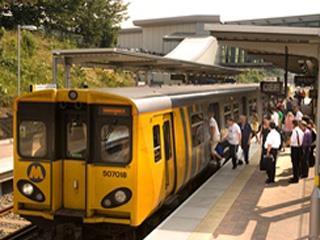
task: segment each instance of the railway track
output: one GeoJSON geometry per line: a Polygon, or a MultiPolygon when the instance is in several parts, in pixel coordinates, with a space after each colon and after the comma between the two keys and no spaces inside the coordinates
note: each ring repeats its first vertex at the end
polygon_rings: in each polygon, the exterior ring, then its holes
{"type": "MultiPolygon", "coordinates": [[[[16,239],[28,240],[33,238],[35,235],[36,230],[36,226],[31,223],[18,215],[14,214],[13,211],[13,206],[12,202],[10,203],[7,199],[3,201],[3,196],[0,201],[0,240],[9,239],[11,240],[16,239]]],[[[7,197],[7,198],[12,200],[12,197],[5,196],[7,197]]]]}

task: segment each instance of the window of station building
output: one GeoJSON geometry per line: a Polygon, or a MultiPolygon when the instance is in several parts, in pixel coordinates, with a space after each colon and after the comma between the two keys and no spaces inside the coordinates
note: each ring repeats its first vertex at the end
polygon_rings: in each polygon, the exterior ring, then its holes
{"type": "Polygon", "coordinates": [[[159,162],[157,161],[161,160],[161,142],[160,131],[160,127],[159,125],[155,125],[153,128],[153,138],[154,154],[154,158],[155,162],[159,162]]]}
{"type": "Polygon", "coordinates": [[[71,121],[67,123],[67,150],[66,154],[68,158],[80,159],[84,159],[86,157],[87,147],[87,126],[85,122],[79,121],[75,120],[77,121],[71,121]]]}
{"type": "Polygon", "coordinates": [[[45,157],[47,154],[47,129],[45,123],[41,121],[22,121],[19,126],[19,153],[20,153],[22,157],[45,157]]]}
{"type": "Polygon", "coordinates": [[[116,122],[103,125],[100,132],[100,161],[104,163],[119,164],[125,164],[130,162],[131,154],[131,150],[130,148],[131,144],[130,129],[128,124],[119,124],[116,122]]]}
{"type": "Polygon", "coordinates": [[[195,147],[203,143],[204,139],[204,118],[203,113],[196,113],[191,116],[191,124],[192,142],[192,146],[195,147]]]}
{"type": "Polygon", "coordinates": [[[171,132],[170,123],[169,121],[165,121],[163,125],[164,142],[165,152],[165,159],[168,160],[172,157],[172,153],[171,136],[171,132]]]}
{"type": "Polygon", "coordinates": [[[240,116],[239,103],[234,103],[233,106],[233,116],[235,121],[238,121],[240,116]]]}
{"type": "Polygon", "coordinates": [[[224,122],[226,123],[227,120],[232,117],[231,105],[225,105],[224,108],[224,122]]]}
{"type": "Polygon", "coordinates": [[[257,99],[255,98],[251,99],[249,101],[249,110],[250,116],[254,113],[252,112],[257,112],[257,99]]]}

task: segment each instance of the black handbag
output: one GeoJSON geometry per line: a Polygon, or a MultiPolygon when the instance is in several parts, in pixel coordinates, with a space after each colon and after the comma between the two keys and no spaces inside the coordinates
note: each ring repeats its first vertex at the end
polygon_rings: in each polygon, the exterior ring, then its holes
{"type": "Polygon", "coordinates": [[[269,157],[265,155],[264,155],[262,159],[261,166],[262,169],[267,171],[270,170],[271,170],[273,162],[274,162],[274,159],[272,155],[269,156],[269,157]]]}

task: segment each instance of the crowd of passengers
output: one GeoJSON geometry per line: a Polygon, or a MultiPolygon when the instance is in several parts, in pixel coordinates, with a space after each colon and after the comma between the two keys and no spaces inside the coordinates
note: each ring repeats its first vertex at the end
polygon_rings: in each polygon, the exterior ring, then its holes
{"type": "Polygon", "coordinates": [[[300,178],[308,178],[309,167],[313,167],[315,163],[315,158],[314,154],[316,137],[317,135],[315,125],[311,118],[300,110],[300,103],[295,103],[291,97],[278,102],[266,112],[260,122],[257,112],[253,112],[252,116],[249,116],[241,115],[238,122],[231,118],[227,118],[227,130],[224,134],[220,132],[214,113],[210,116],[209,123],[211,139],[211,157],[219,162],[224,158],[226,144],[229,148],[229,156],[232,160],[232,169],[236,169],[238,165],[242,165],[243,161],[249,165],[249,153],[251,142],[258,142],[261,146],[260,170],[266,171],[267,175],[266,184],[270,184],[275,183],[275,175],[277,158],[279,151],[285,151],[285,147],[290,147],[290,151],[292,166],[292,178],[289,179],[289,183],[298,183],[300,178]]]}

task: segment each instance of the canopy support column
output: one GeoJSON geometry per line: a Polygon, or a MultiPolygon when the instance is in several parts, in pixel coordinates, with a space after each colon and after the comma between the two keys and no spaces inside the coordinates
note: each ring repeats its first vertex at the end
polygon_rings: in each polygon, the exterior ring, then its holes
{"type": "Polygon", "coordinates": [[[284,89],[285,87],[284,91],[285,97],[287,97],[288,91],[288,63],[289,61],[288,48],[289,47],[285,46],[285,68],[284,83],[284,89]]]}
{"type": "Polygon", "coordinates": [[[58,65],[57,60],[57,59],[58,58],[54,57],[52,59],[52,75],[53,77],[52,82],[53,84],[57,84],[57,63],[58,65]]]}
{"type": "Polygon", "coordinates": [[[70,76],[71,65],[68,60],[68,58],[65,58],[64,61],[65,77],[65,88],[69,88],[71,87],[70,76]]]}
{"type": "Polygon", "coordinates": [[[310,222],[309,229],[310,240],[314,240],[319,239],[320,235],[320,168],[319,170],[320,164],[320,126],[319,122],[320,112],[320,61],[320,44],[318,47],[318,69],[317,90],[318,91],[317,98],[317,112],[316,119],[317,131],[318,135],[316,141],[316,153],[315,176],[315,184],[313,192],[311,196],[310,222]]]}

